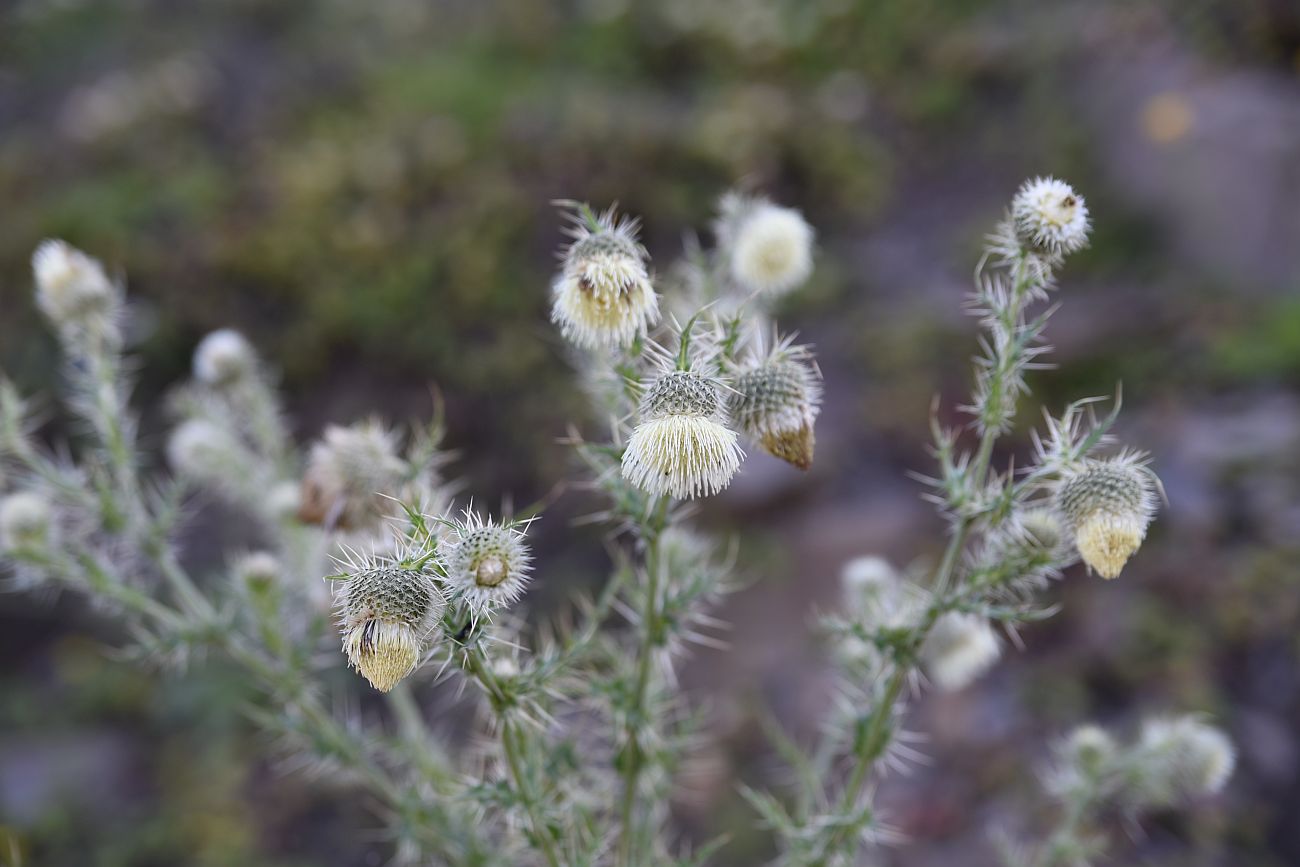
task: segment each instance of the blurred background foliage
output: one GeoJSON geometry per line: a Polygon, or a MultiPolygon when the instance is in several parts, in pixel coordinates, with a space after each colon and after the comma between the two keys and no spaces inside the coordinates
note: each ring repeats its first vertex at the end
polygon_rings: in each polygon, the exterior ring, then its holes
{"type": "MultiPolygon", "coordinates": [[[[1152,450],[1172,501],[1150,545],[1117,583],[1074,575],[1059,587],[1063,613],[1023,636],[1028,647],[967,693],[922,701],[914,727],[931,732],[932,764],[886,787],[896,825],[917,842],[881,857],[898,865],[989,864],[988,828],[1031,828],[1044,817],[1029,786],[1050,737],[1084,716],[1122,725],[1159,711],[1206,710],[1229,728],[1244,752],[1226,799],[1188,818],[1158,817],[1119,849],[1115,864],[1300,864],[1300,644],[1300,394],[1300,7],[1290,0],[715,0],[378,0],[370,2],[16,0],[0,11],[0,364],[29,393],[48,394],[58,381],[55,351],[30,300],[29,252],[42,237],[61,236],[129,273],[146,444],[161,443],[160,396],[185,373],[197,338],[223,324],[241,327],[279,371],[298,436],[378,411],[400,421],[428,415],[433,384],[446,399],[457,473],[482,503],[539,498],[574,469],[557,437],[585,419],[583,398],[546,316],[553,252],[561,238],[553,198],[614,202],[644,218],[645,240],[662,274],[693,228],[705,235],[716,197],[740,182],[802,209],[819,231],[819,271],[781,319],[816,345],[828,388],[817,465],[807,477],[756,454],[733,490],[705,509],[705,522],[741,538],[747,589],[728,604],[733,650],[697,656],[685,679],[716,696],[717,738],[683,795],[683,833],[733,832],[724,863],[751,865],[766,852],[732,784],[773,781],[757,709],[769,703],[794,731],[810,731],[829,700],[804,615],[835,600],[838,565],[855,554],[883,553],[902,565],[934,556],[941,529],[903,473],[929,468],[924,439],[932,397],[960,403],[974,338],[959,306],[983,236],[1023,176],[1064,175],[1087,196],[1097,224],[1092,248],[1067,268],[1052,332],[1062,369],[1036,377],[1029,410],[1125,385],[1127,443],[1152,450]]],[[[0,856],[39,865],[273,865],[381,863],[384,843],[368,838],[365,802],[287,773],[239,710],[247,687],[218,663],[185,678],[161,677],[110,655],[114,633],[77,599],[0,598],[0,856]]],[[[599,537],[568,526],[593,503],[567,493],[538,528],[542,610],[600,576],[599,537]]],[[[200,557],[228,534],[209,511],[193,536],[200,557]]],[[[50,436],[70,435],[50,405],[50,436]]]]}

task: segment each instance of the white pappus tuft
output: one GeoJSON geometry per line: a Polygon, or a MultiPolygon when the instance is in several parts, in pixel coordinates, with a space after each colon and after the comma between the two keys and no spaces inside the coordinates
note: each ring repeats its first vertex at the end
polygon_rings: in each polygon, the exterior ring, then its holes
{"type": "Polygon", "coordinates": [[[799,211],[773,204],[769,200],[732,193],[722,198],[715,227],[720,248],[725,252],[729,274],[739,285],[749,290],[775,296],[785,294],[804,282],[812,272],[814,231],[799,211]]]}
{"type": "Polygon", "coordinates": [[[580,348],[589,349],[626,347],[659,320],[659,303],[647,267],[647,253],[637,240],[638,222],[634,219],[617,217],[612,208],[597,217],[583,206],[570,215],[574,225],[569,231],[574,240],[563,252],[561,269],[552,286],[552,321],[558,325],[564,337],[580,348]]]}

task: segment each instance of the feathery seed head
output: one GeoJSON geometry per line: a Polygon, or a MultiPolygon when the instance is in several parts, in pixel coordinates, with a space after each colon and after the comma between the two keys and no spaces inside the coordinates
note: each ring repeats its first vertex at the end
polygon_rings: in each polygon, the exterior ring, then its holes
{"type": "Polygon", "coordinates": [[[630,437],[622,458],[622,476],[647,493],[684,498],[715,494],[726,487],[739,467],[744,455],[737,442],[737,434],[727,427],[718,384],[711,378],[691,370],[671,370],[660,375],[643,396],[640,407],[642,420],[630,437]]]}
{"type": "Polygon", "coordinates": [[[563,254],[563,266],[552,287],[552,321],[559,325],[563,336],[580,348],[624,347],[646,332],[659,318],[658,297],[653,287],[647,267],[647,254],[637,240],[637,220],[619,219],[611,209],[595,218],[596,227],[588,224],[580,212],[570,215],[574,225],[570,232],[574,240],[563,254]]]}
{"type": "Polygon", "coordinates": [[[1057,484],[1054,497],[1056,507],[1069,523],[1074,533],[1074,543],[1082,559],[1106,579],[1117,577],[1125,563],[1141,544],[1155,510],[1155,478],[1139,454],[1125,453],[1109,460],[1086,459],[1063,473],[1057,484]]]}
{"type": "Polygon", "coordinates": [[[815,366],[806,347],[792,345],[788,339],[780,342],[772,352],[752,362],[736,375],[729,401],[730,415],[737,427],[760,444],[765,451],[803,470],[811,466],[815,448],[814,423],[820,409],[821,387],[815,366]]]}
{"type": "Polygon", "coordinates": [[[336,592],[344,650],[351,664],[378,690],[387,692],[414,670],[425,651],[446,604],[432,574],[422,569],[409,569],[393,563],[380,562],[349,575],[336,592]]]}
{"type": "Polygon", "coordinates": [[[1088,241],[1089,219],[1086,203],[1069,184],[1051,177],[1040,177],[1025,182],[1014,196],[1011,207],[1011,216],[1018,242],[1031,251],[1057,257],[1075,252],[1084,247],[1088,241]]]}
{"type": "Polygon", "coordinates": [[[1236,752],[1231,742],[1222,731],[1192,716],[1151,720],[1144,724],[1138,745],[1139,756],[1145,761],[1144,794],[1150,803],[1160,804],[1216,793],[1222,790],[1235,768],[1236,752]]]}
{"type": "Polygon", "coordinates": [[[397,496],[408,466],[398,454],[398,435],[374,419],[347,427],[331,425],[311,450],[302,484],[299,518],[305,522],[344,529],[361,530],[375,527],[391,509],[388,497],[397,496]]]}
{"type": "Polygon", "coordinates": [[[0,551],[42,546],[48,543],[52,528],[52,510],[48,500],[34,491],[20,491],[0,498],[0,551]]]}
{"type": "Polygon", "coordinates": [[[37,247],[31,260],[37,287],[36,297],[38,306],[57,327],[80,329],[92,334],[111,334],[115,332],[115,319],[121,303],[121,290],[106,274],[100,262],[61,240],[45,240],[37,247]]]}
{"type": "Polygon", "coordinates": [[[255,353],[245,337],[234,329],[220,329],[207,334],[196,348],[193,360],[194,375],[199,381],[212,386],[228,385],[246,378],[254,371],[256,363],[255,353]]]}
{"type": "Polygon", "coordinates": [[[963,688],[985,672],[1000,657],[1000,642],[987,619],[971,613],[948,612],[936,621],[922,649],[922,656],[931,679],[943,690],[949,691],[963,688]]]}
{"type": "Polygon", "coordinates": [[[498,524],[467,510],[465,519],[449,542],[445,563],[448,583],[453,592],[459,592],[475,614],[486,614],[515,602],[523,593],[528,583],[531,559],[523,531],[513,526],[498,524]]]}
{"type": "Polygon", "coordinates": [[[724,196],[719,206],[720,214],[716,227],[720,247],[728,253],[730,275],[740,285],[750,290],[774,296],[785,294],[805,281],[812,271],[813,230],[799,211],[776,205],[764,198],[753,198],[733,193],[724,196]]]}

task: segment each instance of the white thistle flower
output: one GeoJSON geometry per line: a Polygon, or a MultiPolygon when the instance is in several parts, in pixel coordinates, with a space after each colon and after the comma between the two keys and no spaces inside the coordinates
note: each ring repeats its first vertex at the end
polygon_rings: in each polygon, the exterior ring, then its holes
{"type": "Polygon", "coordinates": [[[531,557],[524,539],[526,533],[516,527],[498,524],[467,510],[465,520],[457,529],[453,539],[447,541],[445,564],[448,585],[453,593],[459,593],[474,614],[486,614],[515,602],[523,593],[528,583],[531,557]]]}
{"type": "Polygon", "coordinates": [[[207,334],[196,348],[193,359],[194,375],[199,381],[211,386],[224,386],[243,380],[254,372],[256,365],[256,356],[246,337],[232,329],[220,329],[207,334]]]}
{"type": "Polygon", "coordinates": [[[564,251],[562,268],[552,287],[552,321],[559,325],[563,336],[582,349],[626,347],[659,320],[658,296],[653,287],[647,266],[647,253],[637,240],[638,223],[635,219],[617,218],[612,208],[596,218],[597,227],[590,227],[579,213],[572,216],[574,226],[568,231],[574,240],[564,251]]]}
{"type": "Polygon", "coordinates": [[[37,288],[36,299],[39,307],[57,327],[80,329],[93,334],[109,335],[114,333],[116,316],[121,304],[121,290],[107,275],[100,262],[61,240],[45,240],[36,249],[31,260],[37,288]]]}
{"type": "Polygon", "coordinates": [[[1145,769],[1142,794],[1152,803],[1159,804],[1217,793],[1222,790],[1235,768],[1236,752],[1231,742],[1224,733],[1191,715],[1177,718],[1150,720],[1144,724],[1137,748],[1145,769]]]}
{"type": "Polygon", "coordinates": [[[1127,561],[1140,546],[1156,508],[1155,477],[1140,454],[1126,452],[1107,460],[1085,459],[1062,473],[1054,494],[1055,505],[1073,530],[1075,546],[1083,560],[1106,579],[1116,578],[1127,561]]]}
{"type": "Polygon", "coordinates": [[[1118,754],[1118,746],[1109,733],[1099,726],[1090,724],[1077,727],[1060,745],[1059,752],[1064,762],[1071,768],[1089,778],[1096,778],[1108,767],[1118,754]]]}
{"type": "Polygon", "coordinates": [[[747,289],[773,296],[783,295],[804,282],[811,275],[814,231],[799,211],[776,205],[764,198],[752,198],[733,193],[723,197],[719,207],[720,213],[716,226],[720,248],[726,251],[729,271],[734,281],[747,289]]]}
{"type": "Polygon", "coordinates": [[[737,434],[727,427],[718,383],[708,376],[690,370],[673,370],[660,375],[644,394],[640,408],[641,422],[632,433],[622,456],[622,476],[649,494],[688,498],[715,494],[728,486],[745,455],[737,443],[737,434]]]}
{"type": "Polygon", "coordinates": [[[202,482],[209,482],[220,479],[227,473],[235,471],[239,446],[227,431],[211,421],[200,418],[192,418],[184,421],[172,431],[166,446],[166,453],[169,464],[177,475],[202,482]]]}
{"type": "Polygon", "coordinates": [[[424,655],[445,608],[445,602],[433,575],[424,569],[405,568],[396,562],[381,560],[355,569],[335,590],[344,650],[350,663],[378,690],[386,693],[415,669],[424,655]]]}
{"type": "Polygon", "coordinates": [[[929,676],[941,689],[949,691],[961,689],[985,672],[1000,657],[1000,642],[987,619],[974,614],[961,612],[947,612],[936,621],[922,649],[922,654],[929,676]]]}
{"type": "Polygon", "coordinates": [[[20,491],[0,499],[0,551],[43,546],[49,542],[53,521],[52,509],[47,499],[34,491],[20,491]]]}
{"type": "Polygon", "coordinates": [[[302,507],[301,484],[289,480],[276,483],[267,494],[268,513],[281,521],[288,521],[294,518],[302,507]]]}
{"type": "Polygon", "coordinates": [[[898,573],[886,559],[875,555],[858,557],[846,562],[842,568],[841,578],[845,591],[852,596],[868,593],[876,593],[893,586],[899,579],[898,573]]]}
{"type": "Polygon", "coordinates": [[[1051,177],[1040,177],[1025,182],[1014,196],[1011,207],[1011,218],[1019,244],[1032,251],[1058,257],[1075,252],[1086,246],[1090,227],[1088,211],[1085,201],[1069,184],[1051,177]]]}
{"type": "Polygon", "coordinates": [[[375,527],[393,508],[389,497],[397,496],[408,468],[398,453],[398,435],[377,420],[372,419],[347,427],[332,425],[326,429],[321,439],[312,446],[302,484],[299,517],[302,521],[347,530],[363,530],[375,527]]]}
{"type": "Polygon", "coordinates": [[[231,573],[239,583],[251,590],[262,591],[274,585],[284,571],[279,559],[273,554],[265,551],[257,551],[240,555],[232,564],[231,573]]]}
{"type": "Polygon", "coordinates": [[[821,386],[817,369],[806,347],[793,345],[790,338],[777,342],[772,350],[753,359],[735,376],[729,400],[730,416],[737,427],[760,444],[768,453],[803,470],[810,469],[815,449],[814,423],[820,409],[821,386]]]}

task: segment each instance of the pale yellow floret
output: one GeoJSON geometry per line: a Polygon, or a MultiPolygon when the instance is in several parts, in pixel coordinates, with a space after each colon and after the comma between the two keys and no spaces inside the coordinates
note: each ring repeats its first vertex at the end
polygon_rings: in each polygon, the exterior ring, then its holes
{"type": "Polygon", "coordinates": [[[737,434],[718,422],[703,416],[671,414],[645,421],[637,427],[630,438],[622,460],[622,475],[648,493],[685,498],[715,494],[726,487],[739,467],[743,454],[737,443],[737,434]]]}
{"type": "Polygon", "coordinates": [[[400,622],[371,619],[354,626],[348,633],[344,643],[349,662],[378,690],[386,693],[413,671],[420,659],[422,643],[408,625],[400,622]]]}
{"type": "Polygon", "coordinates": [[[1145,535],[1143,524],[1132,516],[1098,510],[1080,522],[1076,531],[1076,546],[1085,563],[1106,579],[1112,579],[1118,576],[1129,558],[1138,550],[1145,535]]]}

